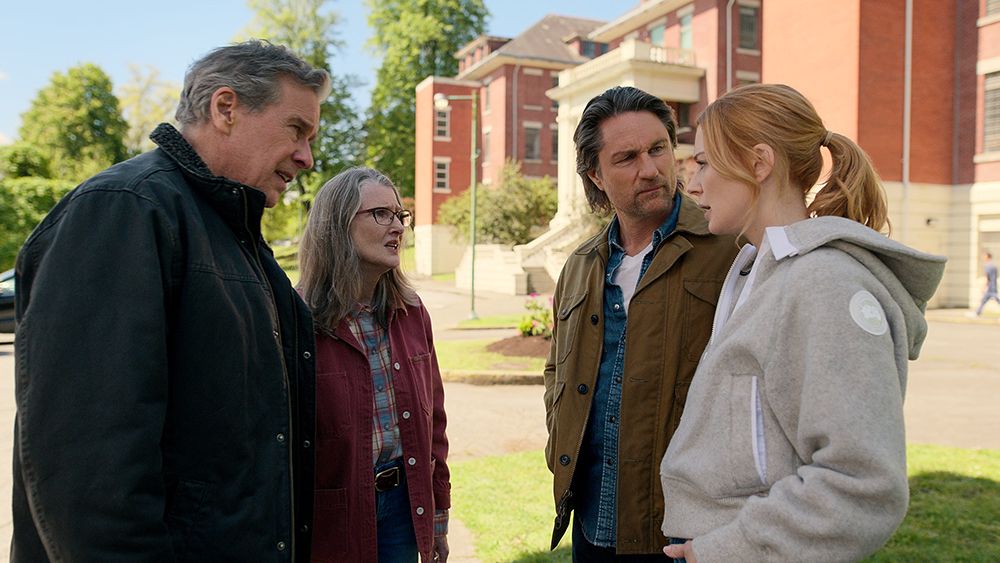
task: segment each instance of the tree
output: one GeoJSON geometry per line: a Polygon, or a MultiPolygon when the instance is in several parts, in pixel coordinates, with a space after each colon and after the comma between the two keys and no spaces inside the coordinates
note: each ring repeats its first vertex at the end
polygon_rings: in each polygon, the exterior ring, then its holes
{"type": "MultiPolygon", "coordinates": [[[[328,0],[249,0],[248,4],[254,13],[254,19],[239,39],[255,37],[286,46],[314,67],[326,69],[331,74],[332,88],[330,95],[322,104],[318,136],[313,145],[314,168],[310,171],[304,171],[298,175],[288,201],[282,201],[278,207],[298,204],[308,210],[313,195],[323,183],[342,170],[361,161],[363,150],[363,132],[359,109],[352,103],[351,92],[359,87],[361,81],[354,75],[337,75],[332,72],[329,60],[343,45],[337,38],[336,28],[340,19],[337,13],[327,8],[328,0]]],[[[265,236],[270,240],[295,237],[300,223],[288,219],[302,215],[297,211],[276,208],[268,211],[264,219],[265,236]]]]}
{"type": "Polygon", "coordinates": [[[63,180],[55,180],[36,177],[7,177],[0,180],[0,272],[13,266],[19,249],[35,227],[65,194],[74,187],[74,183],[63,180]]]}
{"type": "Polygon", "coordinates": [[[175,124],[174,115],[178,104],[181,85],[161,78],[159,70],[151,65],[144,66],[130,65],[129,69],[131,74],[130,80],[120,87],[118,94],[123,116],[128,124],[128,130],[125,137],[125,144],[130,154],[134,155],[151,150],[155,146],[148,136],[159,123],[164,122],[175,124]]]}
{"type": "MultiPolygon", "coordinates": [[[[521,174],[520,164],[508,160],[503,169],[497,186],[480,185],[477,189],[477,243],[490,243],[512,245],[528,243],[544,229],[557,210],[557,192],[553,181],[550,177],[528,179],[521,174]]],[[[466,191],[444,202],[439,209],[438,222],[454,227],[457,240],[468,241],[471,194],[466,191]]]]}
{"type": "Polygon", "coordinates": [[[13,178],[32,177],[47,178],[51,177],[51,167],[48,157],[37,147],[24,141],[20,141],[0,148],[0,177],[13,178]]]}
{"type": "Polygon", "coordinates": [[[373,32],[370,44],[382,58],[372,96],[366,124],[366,152],[368,164],[388,174],[404,195],[413,196],[415,156],[415,86],[428,76],[451,76],[457,73],[457,61],[453,55],[461,47],[482,33],[489,14],[483,0],[365,0],[370,10],[369,24],[373,32]]]}
{"type": "Polygon", "coordinates": [[[105,72],[94,64],[83,64],[69,69],[66,73],[57,72],[53,74],[50,84],[38,92],[29,110],[22,115],[20,139],[38,148],[49,161],[53,177],[71,181],[80,181],[128,157],[124,139],[128,126],[120,113],[118,100],[113,93],[111,80],[105,72]]]}

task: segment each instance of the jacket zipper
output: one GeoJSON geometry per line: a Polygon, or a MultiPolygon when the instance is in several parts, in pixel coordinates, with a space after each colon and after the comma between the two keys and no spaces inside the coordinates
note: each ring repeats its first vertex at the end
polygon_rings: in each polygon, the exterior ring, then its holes
{"type": "Polygon", "coordinates": [[[745,256],[749,254],[748,248],[754,248],[748,244],[742,248],[731,265],[725,279],[724,283],[716,309],[709,340],[706,346],[706,351],[710,348],[714,341],[715,335],[722,327],[728,319],[730,315],[729,308],[733,298],[733,287],[735,280],[733,273],[737,268],[745,260],[745,256]],[[727,316],[724,320],[720,316],[720,310],[727,316]]]}
{"type": "Polygon", "coordinates": [[[290,560],[294,563],[296,547],[295,534],[296,529],[295,506],[294,447],[295,442],[293,420],[292,389],[288,375],[284,357],[281,326],[274,295],[274,290],[262,266],[256,240],[251,240],[252,231],[247,223],[249,212],[245,188],[241,187],[240,192],[244,208],[244,223],[245,235],[247,235],[248,245],[252,247],[252,255],[258,274],[267,286],[269,295],[270,313],[276,327],[276,336],[277,350],[282,370],[283,382],[285,386],[287,399],[288,425],[287,445],[290,491],[290,535],[288,539],[290,550],[290,560]]]}

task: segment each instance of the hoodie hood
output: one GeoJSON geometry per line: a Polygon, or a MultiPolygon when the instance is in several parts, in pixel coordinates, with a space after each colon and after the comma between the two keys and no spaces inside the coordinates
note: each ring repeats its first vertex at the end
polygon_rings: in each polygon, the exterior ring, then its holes
{"type": "Polygon", "coordinates": [[[924,313],[927,303],[936,290],[942,278],[946,261],[945,257],[922,252],[904,245],[855,221],[841,217],[825,216],[812,218],[782,227],[771,227],[766,230],[766,237],[777,261],[789,256],[803,255],[817,248],[828,246],[845,252],[866,267],[890,292],[903,311],[907,330],[910,360],[916,359],[926,334],[927,327],[924,313]]]}

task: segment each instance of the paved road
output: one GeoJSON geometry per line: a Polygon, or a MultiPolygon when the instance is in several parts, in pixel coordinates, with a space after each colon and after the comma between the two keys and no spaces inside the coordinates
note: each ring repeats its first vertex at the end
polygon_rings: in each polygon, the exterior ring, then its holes
{"type": "MultiPolygon", "coordinates": [[[[1000,324],[961,324],[954,322],[961,315],[931,311],[930,331],[920,359],[911,366],[905,410],[909,442],[948,445],[959,447],[1000,449],[1000,324]]],[[[446,389],[452,459],[457,460],[485,455],[542,449],[545,442],[544,414],[540,386],[478,386],[448,382],[446,389]]],[[[11,440],[14,412],[13,385],[13,346],[8,335],[0,335],[0,561],[6,561],[10,535],[11,440]]],[[[421,293],[431,313],[439,339],[464,336],[459,331],[448,330],[465,317],[468,295],[443,287],[421,287],[421,293]]],[[[519,311],[524,298],[497,297],[485,300],[478,307],[483,315],[519,311]]],[[[452,543],[467,555],[470,538],[464,530],[453,530],[452,543]]],[[[456,557],[455,561],[470,561],[465,557],[456,557]]]]}

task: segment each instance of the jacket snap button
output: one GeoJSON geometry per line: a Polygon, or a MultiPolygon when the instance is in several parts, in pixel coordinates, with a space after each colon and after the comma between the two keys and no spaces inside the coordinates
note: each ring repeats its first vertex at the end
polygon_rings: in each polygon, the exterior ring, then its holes
{"type": "Polygon", "coordinates": [[[279,541],[276,546],[279,551],[284,551],[287,547],[285,542],[281,541],[279,541]]]}
{"type": "Polygon", "coordinates": [[[400,368],[400,364],[397,362],[393,364],[393,368],[396,370],[399,370],[400,368]]]}
{"type": "Polygon", "coordinates": [[[311,354],[309,351],[305,351],[304,353],[303,351],[303,356],[305,359],[309,359],[311,358],[311,354]]]}
{"type": "Polygon", "coordinates": [[[411,457],[409,459],[408,457],[407,463],[411,466],[415,465],[416,463],[416,462],[415,458],[411,457]]]}
{"type": "Polygon", "coordinates": [[[307,440],[304,440],[302,446],[307,449],[311,447],[311,441],[307,440]]]}
{"type": "Polygon", "coordinates": [[[422,507],[417,507],[415,512],[416,512],[417,515],[423,515],[424,513],[424,508],[422,507]]]}
{"type": "Polygon", "coordinates": [[[559,460],[561,465],[565,466],[570,464],[571,459],[569,456],[564,454],[560,456],[559,460]]]}
{"type": "Polygon", "coordinates": [[[300,528],[300,533],[307,533],[309,532],[309,528],[308,524],[303,524],[300,528]]]}
{"type": "Polygon", "coordinates": [[[593,315],[591,315],[590,320],[592,324],[593,325],[597,325],[599,320],[598,316],[595,314],[593,315]]]}
{"type": "Polygon", "coordinates": [[[402,417],[404,420],[409,419],[411,415],[409,411],[403,411],[402,416],[402,417]]]}
{"type": "Polygon", "coordinates": [[[580,394],[585,394],[588,392],[588,388],[586,384],[580,384],[577,389],[580,394]]]}
{"type": "Polygon", "coordinates": [[[276,436],[276,440],[280,443],[284,443],[285,441],[285,435],[282,433],[278,433],[276,436]]]}

